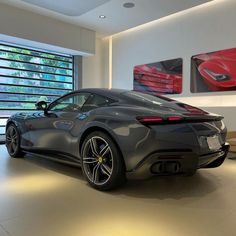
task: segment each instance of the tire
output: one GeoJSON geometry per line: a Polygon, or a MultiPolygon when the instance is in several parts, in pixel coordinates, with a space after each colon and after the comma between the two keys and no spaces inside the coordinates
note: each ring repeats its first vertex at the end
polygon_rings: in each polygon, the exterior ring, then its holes
{"type": "Polygon", "coordinates": [[[93,188],[104,191],[113,189],[118,187],[125,183],[126,179],[124,162],[119,150],[114,142],[110,136],[101,131],[97,131],[88,135],[83,142],[81,150],[81,158],[82,170],[85,177],[88,182],[93,188]]]}
{"type": "Polygon", "coordinates": [[[6,132],[6,145],[9,155],[13,158],[22,158],[24,157],[24,153],[22,151],[20,147],[20,140],[21,142],[20,134],[17,128],[14,124],[10,124],[7,129],[6,132]]]}

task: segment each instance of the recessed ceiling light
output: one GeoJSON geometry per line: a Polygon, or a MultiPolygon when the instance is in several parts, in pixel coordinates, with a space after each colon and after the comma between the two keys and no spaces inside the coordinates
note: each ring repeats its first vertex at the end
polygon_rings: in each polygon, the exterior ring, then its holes
{"type": "Polygon", "coordinates": [[[99,15],[100,20],[101,19],[105,19],[107,17],[104,15],[99,15]]]}
{"type": "Polygon", "coordinates": [[[123,4],[123,7],[128,8],[132,8],[136,5],[132,2],[127,2],[123,4]]]}

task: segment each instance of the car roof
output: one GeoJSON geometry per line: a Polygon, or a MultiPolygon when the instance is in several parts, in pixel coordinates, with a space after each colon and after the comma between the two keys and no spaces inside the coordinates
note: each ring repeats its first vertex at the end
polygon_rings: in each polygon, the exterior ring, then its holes
{"type": "MultiPolygon", "coordinates": [[[[132,91],[132,90],[123,89],[119,89],[111,88],[113,89],[103,88],[86,88],[82,89],[76,90],[70,93],[76,93],[80,92],[89,93],[97,94],[103,96],[119,101],[126,100],[122,95],[124,93],[132,91]]],[[[174,100],[171,100],[173,99],[160,95],[155,95],[156,97],[160,97],[159,98],[169,102],[174,100]]],[[[64,96],[66,96],[65,94],[64,96]]]]}
{"type": "Polygon", "coordinates": [[[73,91],[74,93],[79,92],[84,92],[93,93],[104,96],[114,98],[120,98],[119,94],[120,95],[122,93],[130,91],[131,90],[121,89],[115,89],[99,88],[88,88],[84,89],[81,89],[73,91]]]}

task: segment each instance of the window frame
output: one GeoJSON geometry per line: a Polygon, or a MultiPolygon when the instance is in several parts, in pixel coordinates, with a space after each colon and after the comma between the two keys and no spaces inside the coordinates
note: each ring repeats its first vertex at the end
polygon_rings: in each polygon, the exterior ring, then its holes
{"type": "MultiPolygon", "coordinates": [[[[53,106],[55,106],[59,104],[58,101],[60,100],[69,98],[74,96],[88,94],[88,96],[86,100],[83,104],[81,108],[80,109],[81,112],[84,105],[88,100],[90,98],[91,94],[90,92],[79,92],[75,91],[77,92],[72,92],[61,97],[57,99],[48,105],[47,111],[52,112],[65,112],[62,110],[51,110],[53,106]]],[[[71,112],[79,112],[77,111],[68,111],[71,112]]]]}
{"type": "Polygon", "coordinates": [[[86,110],[86,112],[88,112],[95,109],[103,107],[105,107],[109,106],[109,105],[114,103],[117,102],[117,101],[111,98],[110,97],[95,93],[91,93],[89,97],[83,105],[83,108],[82,106],[81,110],[84,111],[84,106],[89,105],[93,105],[94,104],[89,104],[87,103],[91,100],[89,99],[93,99],[92,96],[98,96],[103,98],[107,100],[109,100],[109,102],[108,103],[104,103],[104,105],[100,105],[96,107],[89,110],[86,110]]]}

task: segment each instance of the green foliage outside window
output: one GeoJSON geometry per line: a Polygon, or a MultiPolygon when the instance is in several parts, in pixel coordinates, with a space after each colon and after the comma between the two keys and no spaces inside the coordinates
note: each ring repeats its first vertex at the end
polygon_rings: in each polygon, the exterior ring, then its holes
{"type": "Polygon", "coordinates": [[[73,60],[72,56],[54,54],[49,52],[43,52],[6,45],[0,44],[0,117],[9,114],[9,115],[15,110],[31,110],[35,109],[34,103],[42,99],[48,102],[51,102],[57,98],[73,90],[73,60]]]}

